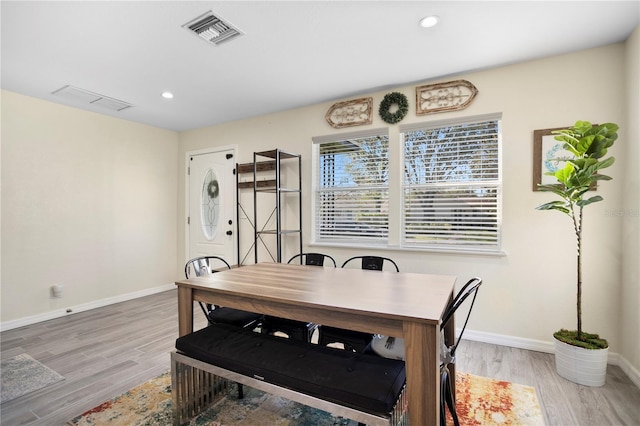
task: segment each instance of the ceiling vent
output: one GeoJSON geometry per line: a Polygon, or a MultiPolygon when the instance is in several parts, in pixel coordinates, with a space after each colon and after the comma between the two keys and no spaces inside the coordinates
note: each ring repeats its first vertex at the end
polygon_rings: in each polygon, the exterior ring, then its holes
{"type": "Polygon", "coordinates": [[[132,107],[132,105],[126,102],[95,93],[79,88],[73,86],[67,85],[51,93],[52,94],[65,99],[86,104],[91,104],[96,105],[115,111],[120,111],[132,107]]]}
{"type": "Polygon", "coordinates": [[[206,13],[183,25],[183,27],[193,32],[201,38],[212,44],[217,45],[243,35],[243,33],[238,29],[218,16],[214,15],[212,11],[205,12],[206,13]]]}

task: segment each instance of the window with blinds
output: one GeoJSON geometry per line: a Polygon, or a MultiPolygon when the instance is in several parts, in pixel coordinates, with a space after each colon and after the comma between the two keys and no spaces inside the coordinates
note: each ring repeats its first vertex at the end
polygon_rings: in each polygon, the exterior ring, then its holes
{"type": "Polygon", "coordinates": [[[389,161],[389,140],[387,130],[386,129],[314,138],[315,162],[316,171],[314,192],[315,200],[314,224],[315,242],[325,242],[347,243],[360,241],[386,244],[388,239],[389,161]]]}
{"type": "Polygon", "coordinates": [[[500,249],[501,198],[499,141],[500,137],[500,118],[483,117],[483,119],[464,122],[443,122],[404,126],[400,128],[403,141],[404,178],[403,183],[403,217],[402,246],[454,249],[500,249]]]}

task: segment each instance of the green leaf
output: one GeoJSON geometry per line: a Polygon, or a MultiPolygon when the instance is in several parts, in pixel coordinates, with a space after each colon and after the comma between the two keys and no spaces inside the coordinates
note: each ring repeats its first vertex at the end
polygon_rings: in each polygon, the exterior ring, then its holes
{"type": "Polygon", "coordinates": [[[538,190],[544,192],[552,192],[564,198],[566,198],[567,194],[564,186],[560,184],[546,185],[542,185],[538,184],[538,190]]]}
{"type": "Polygon", "coordinates": [[[599,164],[597,160],[593,159],[590,159],[594,161],[594,162],[589,164],[584,168],[583,173],[586,177],[590,178],[596,173],[599,168],[599,164]]]}
{"type": "MultiPolygon", "coordinates": [[[[588,166],[587,165],[588,160],[592,160],[591,159],[585,158],[576,158],[572,159],[568,159],[567,161],[572,162],[570,163],[574,164],[575,168],[579,170],[583,169],[588,166]]],[[[593,162],[597,162],[597,160],[593,160],[593,162]]]]}
{"type": "Polygon", "coordinates": [[[593,179],[594,181],[603,180],[607,181],[612,180],[612,177],[611,177],[607,175],[599,174],[595,174],[593,177],[593,179]]]}
{"type": "Polygon", "coordinates": [[[585,173],[577,174],[570,177],[567,183],[567,187],[574,188],[580,190],[584,187],[588,188],[592,181],[591,176],[585,173]]]}
{"type": "Polygon", "coordinates": [[[556,206],[565,206],[565,203],[561,201],[556,200],[551,202],[545,203],[537,207],[536,208],[536,209],[543,210],[552,208],[556,206]]]}
{"type": "Polygon", "coordinates": [[[598,195],[599,196],[594,196],[586,200],[582,200],[577,202],[576,204],[580,207],[584,207],[584,206],[597,202],[601,201],[604,199],[602,197],[598,195]]]}
{"type": "Polygon", "coordinates": [[[561,212],[566,214],[570,214],[570,209],[568,208],[566,203],[559,201],[555,201],[547,203],[546,203],[536,207],[537,210],[557,210],[561,212]]]}
{"type": "Polygon", "coordinates": [[[615,162],[615,158],[614,157],[610,157],[606,159],[599,162],[598,165],[598,169],[606,168],[611,166],[615,162]]]}
{"type": "Polygon", "coordinates": [[[578,145],[579,141],[574,135],[571,129],[565,129],[563,130],[555,131],[551,132],[558,135],[553,138],[559,141],[564,142],[563,148],[568,151],[572,152],[575,155],[579,155],[574,147],[578,145]]]}
{"type": "Polygon", "coordinates": [[[580,189],[576,189],[572,194],[572,199],[576,201],[578,201],[582,199],[582,196],[591,188],[588,186],[584,186],[586,187],[581,187],[580,189]]]}
{"type": "Polygon", "coordinates": [[[556,171],[554,175],[558,181],[566,185],[568,180],[571,178],[575,169],[574,165],[570,162],[567,162],[563,168],[556,171]]]}
{"type": "Polygon", "coordinates": [[[565,138],[565,143],[562,148],[570,152],[575,156],[579,156],[580,152],[578,151],[577,146],[579,144],[579,140],[574,138],[567,138],[566,140],[565,138]]]}
{"type": "Polygon", "coordinates": [[[617,141],[617,131],[619,130],[619,126],[614,123],[605,123],[598,126],[597,125],[599,134],[601,134],[610,141],[611,146],[616,139],[617,141]]]}
{"type": "Polygon", "coordinates": [[[576,149],[578,152],[577,156],[581,156],[589,151],[590,148],[596,139],[596,135],[590,135],[592,136],[587,136],[580,139],[578,145],[577,143],[576,149]]]}
{"type": "Polygon", "coordinates": [[[582,134],[584,134],[592,130],[593,126],[591,122],[587,121],[577,120],[573,127],[575,129],[582,134]]]}

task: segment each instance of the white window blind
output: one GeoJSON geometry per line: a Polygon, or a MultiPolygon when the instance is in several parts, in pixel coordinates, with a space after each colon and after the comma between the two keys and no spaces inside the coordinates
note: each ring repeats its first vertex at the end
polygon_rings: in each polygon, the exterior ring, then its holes
{"type": "Polygon", "coordinates": [[[386,129],[382,131],[373,131],[314,138],[316,160],[314,229],[316,241],[344,243],[359,241],[386,243],[388,238],[389,150],[389,140],[386,129]]]}
{"type": "Polygon", "coordinates": [[[499,147],[500,131],[500,122],[498,118],[484,119],[465,122],[425,124],[401,128],[404,144],[403,154],[404,168],[403,197],[403,246],[461,249],[500,249],[500,238],[501,196],[499,147]]]}

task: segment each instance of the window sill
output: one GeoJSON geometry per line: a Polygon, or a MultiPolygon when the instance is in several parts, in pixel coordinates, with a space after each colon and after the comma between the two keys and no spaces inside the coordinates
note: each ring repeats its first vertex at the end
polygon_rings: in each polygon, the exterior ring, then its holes
{"type": "Polygon", "coordinates": [[[487,256],[496,257],[503,257],[507,256],[507,253],[501,250],[464,249],[415,247],[407,246],[403,247],[399,246],[382,245],[368,242],[366,243],[345,243],[313,242],[308,245],[311,247],[325,247],[375,250],[386,251],[411,252],[432,253],[458,255],[487,256]]]}

